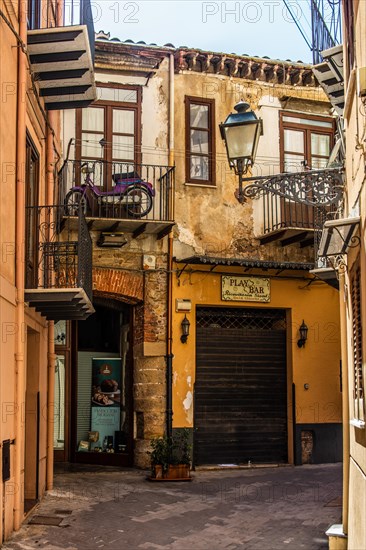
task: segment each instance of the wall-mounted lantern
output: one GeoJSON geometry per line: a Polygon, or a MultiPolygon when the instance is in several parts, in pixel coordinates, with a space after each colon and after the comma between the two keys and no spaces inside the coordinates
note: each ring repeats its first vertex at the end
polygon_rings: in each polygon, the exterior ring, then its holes
{"type": "Polygon", "coordinates": [[[99,247],[114,248],[120,248],[125,245],[126,245],[128,241],[124,234],[120,232],[101,232],[97,244],[99,247]]]}
{"type": "Polygon", "coordinates": [[[224,123],[220,123],[220,128],[221,136],[225,143],[230,168],[233,168],[236,174],[239,175],[239,186],[238,201],[244,203],[243,184],[243,175],[247,173],[249,166],[253,166],[258,146],[259,138],[263,133],[262,120],[258,118],[252,110],[248,111],[250,104],[242,100],[233,108],[238,112],[229,114],[224,123]]]}
{"type": "Polygon", "coordinates": [[[187,341],[189,334],[190,327],[190,323],[185,314],[184,318],[181,323],[182,334],[180,338],[182,343],[187,343],[187,341]]]}
{"type": "Polygon", "coordinates": [[[299,348],[304,347],[307,340],[308,331],[308,327],[303,320],[303,321],[299,329],[300,338],[299,339],[297,343],[297,344],[299,348]]]}

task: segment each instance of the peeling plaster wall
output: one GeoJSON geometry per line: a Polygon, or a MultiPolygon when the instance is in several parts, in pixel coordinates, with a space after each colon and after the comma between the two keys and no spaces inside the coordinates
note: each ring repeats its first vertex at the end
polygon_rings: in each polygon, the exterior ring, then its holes
{"type": "Polygon", "coordinates": [[[279,127],[279,111],[284,108],[304,112],[313,112],[330,116],[330,105],[322,91],[318,88],[277,85],[191,71],[184,71],[175,75],[175,134],[176,166],[176,223],[174,253],[178,259],[194,254],[205,254],[213,256],[222,256],[226,255],[284,261],[313,261],[313,253],[311,249],[300,249],[298,245],[283,247],[275,243],[270,246],[261,246],[257,237],[263,233],[262,200],[248,200],[244,205],[239,205],[234,193],[238,185],[236,176],[229,168],[225,150],[219,131],[219,123],[224,121],[236,102],[242,98],[250,102],[258,117],[262,117],[264,124],[264,134],[260,140],[256,163],[253,169],[253,174],[264,175],[280,172],[279,127]],[[215,99],[216,183],[215,187],[186,183],[185,168],[185,95],[215,99]]]}

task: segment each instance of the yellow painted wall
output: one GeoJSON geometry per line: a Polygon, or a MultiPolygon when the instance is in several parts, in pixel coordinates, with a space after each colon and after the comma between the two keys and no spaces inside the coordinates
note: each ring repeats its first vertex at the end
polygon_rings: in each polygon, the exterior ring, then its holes
{"type": "MultiPolygon", "coordinates": [[[[303,279],[271,279],[271,302],[267,304],[248,302],[222,302],[221,297],[221,283],[220,274],[198,273],[183,273],[180,277],[180,287],[174,277],[173,305],[176,298],[192,300],[192,311],[186,315],[191,324],[190,335],[186,344],[180,342],[181,328],[180,324],[184,316],[183,312],[173,313],[173,427],[193,427],[193,387],[195,379],[195,312],[197,306],[254,307],[283,308],[291,311],[291,324],[288,328],[289,334],[288,344],[290,353],[289,370],[290,380],[296,384],[297,410],[297,423],[332,423],[341,422],[341,396],[339,382],[340,354],[338,292],[320,281],[307,287],[307,281],[303,279]],[[304,319],[309,328],[308,339],[305,348],[299,349],[297,345],[299,327],[304,319]],[[304,390],[304,384],[309,384],[309,390],[304,390]]],[[[237,271],[239,276],[242,272],[237,271]]]]}

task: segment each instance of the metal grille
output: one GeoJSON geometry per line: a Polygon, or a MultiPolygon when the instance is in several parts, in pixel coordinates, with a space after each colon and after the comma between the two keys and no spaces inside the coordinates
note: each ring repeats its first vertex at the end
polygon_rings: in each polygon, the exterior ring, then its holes
{"type": "Polygon", "coordinates": [[[90,300],[92,300],[92,243],[90,235],[83,211],[80,208],[78,224],[79,237],[78,266],[78,286],[84,289],[90,300]]]}
{"type": "Polygon", "coordinates": [[[81,209],[79,213],[78,228],[78,235],[73,234],[69,226],[64,226],[61,221],[64,210],[62,206],[39,206],[37,207],[27,207],[26,260],[26,288],[83,288],[91,301],[92,298],[92,243],[85,217],[81,209]]]}
{"type": "Polygon", "coordinates": [[[225,308],[213,309],[197,310],[197,327],[204,328],[238,329],[251,330],[276,330],[286,329],[286,321],[282,310],[267,310],[263,308],[257,309],[237,309],[225,308]]]}
{"type": "Polygon", "coordinates": [[[41,249],[43,256],[43,260],[41,264],[43,271],[43,288],[71,288],[77,286],[76,279],[77,268],[78,242],[44,242],[41,249]]]}

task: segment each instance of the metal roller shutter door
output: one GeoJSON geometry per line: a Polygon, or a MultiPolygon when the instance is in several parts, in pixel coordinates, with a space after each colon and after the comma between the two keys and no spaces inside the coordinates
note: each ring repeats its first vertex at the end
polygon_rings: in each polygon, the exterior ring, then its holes
{"type": "Polygon", "coordinates": [[[238,464],[251,462],[256,463],[287,463],[287,395],[286,372],[286,324],[284,311],[259,308],[199,308],[197,312],[195,406],[194,461],[196,465],[205,464],[238,464]]]}

